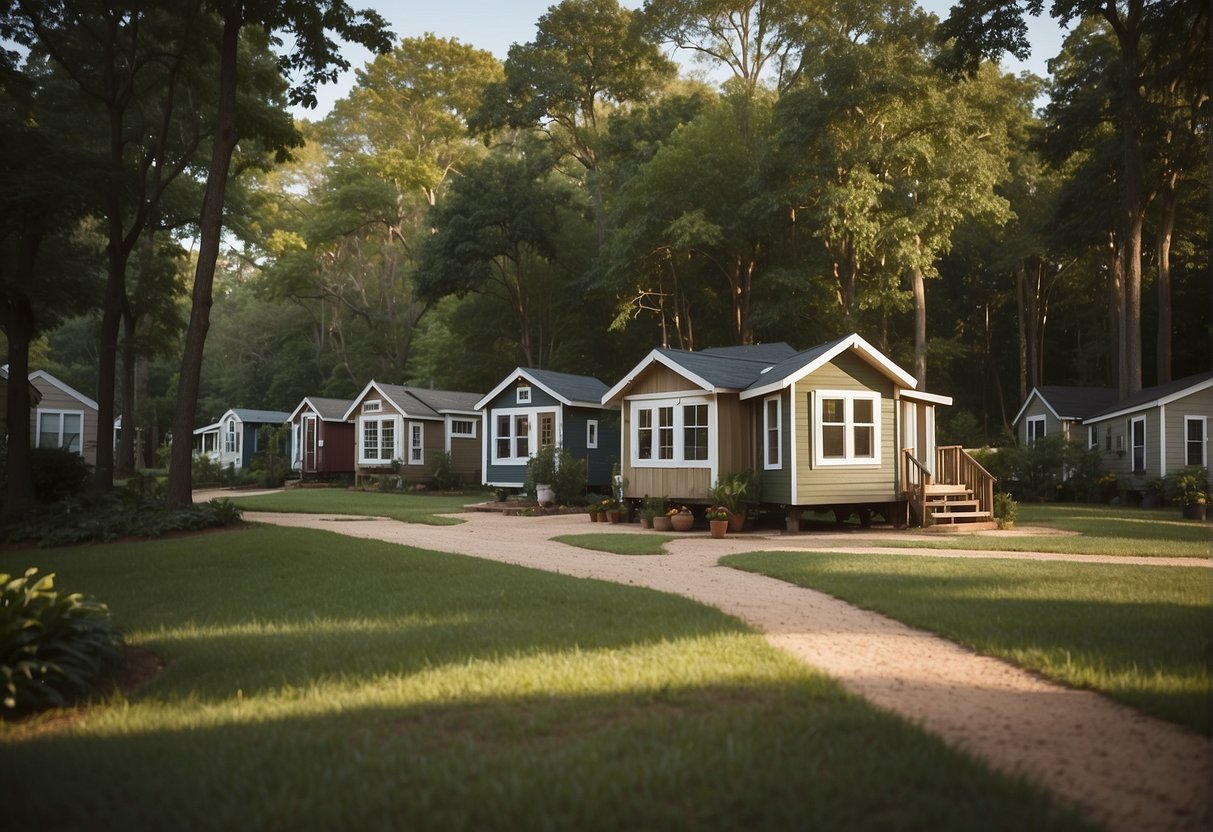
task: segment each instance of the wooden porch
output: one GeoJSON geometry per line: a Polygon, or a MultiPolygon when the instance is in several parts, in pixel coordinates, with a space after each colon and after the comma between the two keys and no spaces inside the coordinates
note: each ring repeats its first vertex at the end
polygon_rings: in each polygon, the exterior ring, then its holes
{"type": "Polygon", "coordinates": [[[913,448],[903,449],[900,473],[900,490],[907,502],[910,522],[935,531],[977,531],[997,528],[993,513],[994,477],[960,446],[941,446],[936,449],[935,474],[916,458],[913,448]]]}

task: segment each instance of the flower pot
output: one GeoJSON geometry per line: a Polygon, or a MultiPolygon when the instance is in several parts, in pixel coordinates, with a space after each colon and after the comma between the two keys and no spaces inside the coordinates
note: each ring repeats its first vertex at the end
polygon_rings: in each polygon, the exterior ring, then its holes
{"type": "Polygon", "coordinates": [[[601,517],[599,512],[590,512],[589,515],[590,520],[592,523],[596,523],[600,522],[601,517]]]}
{"type": "Polygon", "coordinates": [[[654,518],[648,517],[641,517],[640,519],[641,529],[654,529],[654,518]]]}
{"type": "Polygon", "coordinates": [[[1205,520],[1207,505],[1203,503],[1198,503],[1183,506],[1183,515],[1184,519],[1201,521],[1205,520]]]}
{"type": "Polygon", "coordinates": [[[740,509],[731,515],[728,521],[728,531],[735,534],[742,532],[746,518],[746,513],[744,509],[740,509]]]}
{"type": "Polygon", "coordinates": [[[730,525],[730,520],[710,520],[709,523],[711,537],[719,539],[725,537],[730,525]]]}
{"type": "Polygon", "coordinates": [[[617,524],[621,522],[622,518],[622,513],[619,511],[607,511],[607,517],[608,521],[612,524],[617,524]]]}
{"type": "Polygon", "coordinates": [[[672,522],[670,517],[665,515],[658,515],[653,518],[653,529],[657,531],[663,531],[667,532],[673,530],[672,522]]]}
{"type": "Polygon", "coordinates": [[[680,532],[690,531],[694,524],[694,516],[690,512],[675,514],[669,518],[671,522],[673,531],[680,532]]]}

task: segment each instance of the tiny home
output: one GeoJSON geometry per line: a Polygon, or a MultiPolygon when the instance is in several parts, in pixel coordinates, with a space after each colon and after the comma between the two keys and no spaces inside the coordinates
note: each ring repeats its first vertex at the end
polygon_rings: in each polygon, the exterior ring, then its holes
{"type": "Polygon", "coordinates": [[[345,419],[353,400],[317,397],[305,397],[290,415],[288,421],[291,426],[291,467],[305,479],[350,474],[354,473],[354,423],[345,419]]]}
{"type": "Polygon", "coordinates": [[[1063,386],[1042,386],[1033,388],[1012,422],[1020,445],[1027,445],[1047,436],[1062,435],[1066,441],[1089,445],[1089,438],[1083,423],[1085,419],[1113,405],[1117,399],[1117,392],[1114,388],[1063,386]]]}
{"type": "MultiPolygon", "coordinates": [[[[8,433],[8,426],[7,417],[9,380],[8,371],[8,365],[0,366],[0,435],[7,437],[8,433]]],[[[29,406],[31,410],[37,407],[41,399],[41,392],[31,383],[27,382],[27,394],[29,398],[29,406]]]]}
{"type": "Polygon", "coordinates": [[[476,407],[480,394],[383,384],[372,380],[352,402],[344,414],[344,419],[354,423],[355,453],[355,481],[360,482],[364,477],[389,475],[401,477],[405,482],[427,483],[431,480],[434,454],[444,452],[450,456],[453,475],[461,482],[480,482],[482,475],[479,433],[480,414],[476,407]]]}
{"type": "Polygon", "coordinates": [[[1141,491],[1149,479],[1167,476],[1188,465],[1209,466],[1209,422],[1213,414],[1213,372],[1206,372],[1143,390],[1085,419],[1090,446],[1101,449],[1103,468],[1117,475],[1125,491],[1141,491]]]}
{"type": "Polygon", "coordinates": [[[656,348],[602,398],[622,406],[622,469],[628,498],[654,494],[682,501],[707,501],[721,472],[755,471],[761,503],[786,508],[789,528],[798,528],[801,511],[812,509],[869,515],[874,509],[893,521],[903,518],[910,502],[922,513],[928,497],[967,498],[933,513],[937,519],[953,519],[962,507],[966,520],[990,520],[993,480],[959,448],[935,448],[935,407],[952,403],[950,399],[916,390],[916,380],[856,334],[800,352],[785,344],[734,347],[693,352],[656,348]]]}
{"type": "MultiPolygon", "coordinates": [[[[217,422],[194,430],[194,452],[207,456],[224,468],[233,467],[238,470],[247,470],[257,454],[263,451],[259,434],[263,427],[282,427],[291,416],[287,412],[234,408],[225,412],[217,422]]],[[[288,451],[285,441],[279,451],[284,453],[288,451]]]]}
{"type": "Polygon", "coordinates": [[[617,408],[603,406],[602,400],[608,388],[606,384],[590,376],[519,367],[506,376],[494,389],[476,404],[482,415],[482,461],[485,485],[500,487],[521,487],[525,479],[527,462],[543,447],[556,445],[587,463],[587,486],[598,489],[609,488],[612,467],[619,460],[619,418],[617,408]]]}
{"type": "Polygon", "coordinates": [[[96,441],[98,406],[96,402],[45,371],[39,370],[29,374],[29,382],[38,392],[37,405],[31,410],[31,435],[33,447],[62,448],[81,455],[89,465],[96,465],[96,441]]]}

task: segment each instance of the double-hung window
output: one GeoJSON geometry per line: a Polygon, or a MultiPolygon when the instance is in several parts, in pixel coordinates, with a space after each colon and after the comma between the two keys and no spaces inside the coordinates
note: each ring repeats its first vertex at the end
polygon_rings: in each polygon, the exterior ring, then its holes
{"type": "Polygon", "coordinates": [[[224,429],[224,453],[229,454],[239,453],[240,449],[240,432],[239,427],[235,419],[229,419],[226,423],[224,429]]]}
{"type": "Polygon", "coordinates": [[[46,411],[38,410],[37,447],[59,448],[78,454],[82,453],[83,412],[46,411]]]}
{"type": "Polygon", "coordinates": [[[410,422],[408,426],[409,430],[409,449],[408,464],[413,465],[419,465],[424,463],[424,451],[423,447],[424,437],[424,427],[422,423],[418,422],[410,422]]]}
{"type": "Polygon", "coordinates": [[[493,420],[493,462],[497,464],[518,464],[527,462],[530,452],[530,414],[525,412],[497,412],[493,420]]]}
{"type": "Polygon", "coordinates": [[[879,465],[881,461],[880,446],[880,397],[878,393],[822,390],[815,394],[816,402],[812,405],[813,421],[813,464],[820,466],[843,465],[879,465]]]}
{"type": "Polygon", "coordinates": [[[1185,464],[1189,466],[1207,466],[1207,417],[1201,416],[1184,416],[1185,464]]]}
{"type": "Polygon", "coordinates": [[[712,454],[712,431],[711,410],[708,400],[699,397],[671,400],[638,400],[631,402],[631,464],[642,467],[710,467],[712,454]]]}
{"type": "Polygon", "coordinates": [[[1132,457],[1132,472],[1136,474],[1145,473],[1147,464],[1146,449],[1146,417],[1137,417],[1130,420],[1130,441],[1132,457]]]}
{"type": "Polygon", "coordinates": [[[361,416],[360,463],[382,464],[386,465],[401,456],[398,443],[398,417],[388,416],[361,416]]]}
{"type": "Polygon", "coordinates": [[[764,470],[774,470],[782,468],[782,429],[781,422],[782,414],[779,396],[772,396],[765,399],[763,403],[763,450],[764,470]]]}
{"type": "Polygon", "coordinates": [[[1039,416],[1029,417],[1026,421],[1026,431],[1027,443],[1030,445],[1044,438],[1046,434],[1046,420],[1044,415],[1039,416]]]}

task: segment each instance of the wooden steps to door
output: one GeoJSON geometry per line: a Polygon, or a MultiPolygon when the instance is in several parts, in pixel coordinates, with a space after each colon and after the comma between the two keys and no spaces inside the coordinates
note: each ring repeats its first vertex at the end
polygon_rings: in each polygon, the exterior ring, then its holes
{"type": "Polygon", "coordinates": [[[926,527],[932,531],[943,532],[976,531],[997,528],[990,510],[979,510],[980,500],[974,499],[973,490],[964,485],[932,484],[925,486],[924,507],[929,517],[926,527]]]}

